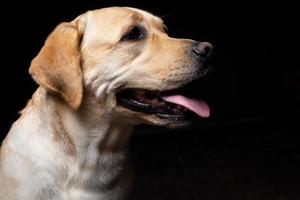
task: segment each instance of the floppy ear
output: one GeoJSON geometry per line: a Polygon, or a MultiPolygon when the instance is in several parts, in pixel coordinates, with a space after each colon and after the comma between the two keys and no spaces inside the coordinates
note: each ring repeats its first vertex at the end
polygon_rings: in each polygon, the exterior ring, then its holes
{"type": "Polygon", "coordinates": [[[31,63],[29,71],[35,81],[49,92],[59,94],[66,102],[69,106],[75,110],[80,106],[83,94],[83,80],[81,68],[81,57],[79,51],[81,36],[75,24],[69,23],[60,23],[49,36],[41,50],[31,63]]]}

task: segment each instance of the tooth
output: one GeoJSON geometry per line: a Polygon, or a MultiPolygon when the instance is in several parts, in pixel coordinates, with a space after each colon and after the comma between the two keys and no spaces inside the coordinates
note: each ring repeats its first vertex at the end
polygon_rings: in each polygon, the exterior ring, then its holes
{"type": "Polygon", "coordinates": [[[160,104],[159,101],[156,100],[156,99],[152,99],[150,100],[153,104],[158,105],[160,104]]]}
{"type": "Polygon", "coordinates": [[[166,104],[164,101],[160,101],[160,105],[163,106],[167,105],[166,104]]]}

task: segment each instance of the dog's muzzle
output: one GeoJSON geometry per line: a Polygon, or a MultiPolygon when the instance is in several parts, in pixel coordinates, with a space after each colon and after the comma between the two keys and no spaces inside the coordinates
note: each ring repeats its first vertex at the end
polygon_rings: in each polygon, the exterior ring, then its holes
{"type": "MultiPolygon", "coordinates": [[[[121,91],[117,94],[117,100],[118,104],[130,110],[137,112],[141,112],[147,114],[151,114],[155,115],[160,118],[165,119],[170,119],[174,121],[183,121],[195,116],[195,115],[202,118],[206,118],[210,116],[210,109],[207,103],[203,99],[199,98],[193,98],[185,95],[185,89],[188,88],[184,86],[171,91],[153,91],[141,88],[129,88],[125,90],[121,91]]],[[[213,45],[207,42],[198,42],[192,44],[191,48],[193,64],[197,67],[198,78],[203,78],[211,70],[210,63],[213,49],[213,45]]]]}

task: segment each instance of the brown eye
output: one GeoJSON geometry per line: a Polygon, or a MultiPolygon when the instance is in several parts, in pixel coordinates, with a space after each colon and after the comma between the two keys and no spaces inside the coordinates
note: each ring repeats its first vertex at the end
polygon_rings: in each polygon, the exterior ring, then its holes
{"type": "Polygon", "coordinates": [[[128,32],[121,38],[121,41],[137,41],[145,38],[145,32],[141,27],[137,27],[137,26],[133,28],[128,32]]]}

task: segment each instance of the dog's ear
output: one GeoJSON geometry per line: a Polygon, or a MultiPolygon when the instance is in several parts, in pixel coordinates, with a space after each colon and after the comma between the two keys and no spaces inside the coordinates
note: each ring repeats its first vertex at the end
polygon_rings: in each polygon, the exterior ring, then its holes
{"type": "Polygon", "coordinates": [[[83,80],[81,68],[81,56],[79,51],[81,35],[76,24],[74,23],[60,23],[54,30],[47,39],[44,45],[38,54],[33,60],[29,69],[29,72],[37,83],[51,93],[56,93],[62,97],[72,109],[77,110],[81,103],[83,94],[83,80]]]}

